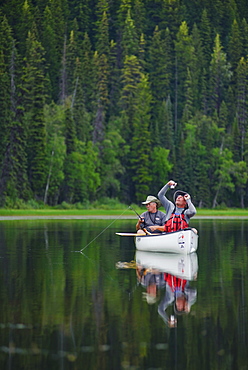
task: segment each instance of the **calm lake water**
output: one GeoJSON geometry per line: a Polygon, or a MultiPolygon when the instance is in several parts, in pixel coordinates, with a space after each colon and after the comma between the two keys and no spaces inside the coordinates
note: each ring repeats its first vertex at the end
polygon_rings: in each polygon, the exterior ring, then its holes
{"type": "Polygon", "coordinates": [[[247,314],[248,294],[247,274],[248,270],[248,220],[192,220],[190,224],[199,230],[198,254],[184,256],[149,253],[135,253],[133,237],[118,237],[115,232],[133,231],[136,220],[96,220],[39,221],[0,221],[1,248],[0,253],[1,270],[0,275],[0,369],[27,370],[42,369],[94,369],[98,370],[125,369],[170,369],[212,369],[248,369],[248,318],[247,314]],[[179,297],[179,286],[188,299],[187,313],[177,314],[174,297],[175,286],[179,297]]]}

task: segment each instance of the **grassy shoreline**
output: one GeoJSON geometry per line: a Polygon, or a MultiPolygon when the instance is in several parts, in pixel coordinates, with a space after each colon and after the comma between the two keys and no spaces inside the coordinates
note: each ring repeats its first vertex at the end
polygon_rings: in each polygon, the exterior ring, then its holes
{"type": "MultiPolygon", "coordinates": [[[[116,209],[112,210],[106,209],[87,209],[83,210],[75,209],[64,210],[58,209],[27,209],[23,210],[19,209],[0,209],[0,217],[11,216],[126,216],[130,217],[132,216],[137,217],[133,211],[128,208],[126,209],[116,209]]],[[[238,209],[233,209],[218,210],[214,209],[197,209],[197,216],[204,216],[213,217],[217,216],[230,217],[248,217],[248,209],[238,209]]],[[[139,214],[146,210],[136,207],[135,211],[139,214]]]]}

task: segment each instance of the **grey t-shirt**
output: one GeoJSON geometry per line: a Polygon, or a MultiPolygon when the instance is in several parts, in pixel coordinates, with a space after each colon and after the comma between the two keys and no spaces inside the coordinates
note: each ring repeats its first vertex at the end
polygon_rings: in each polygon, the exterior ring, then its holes
{"type": "MultiPolygon", "coordinates": [[[[144,223],[140,224],[144,227],[147,228],[150,233],[151,231],[149,228],[149,226],[157,225],[159,226],[163,226],[165,223],[166,218],[166,214],[165,213],[158,210],[154,213],[148,212],[149,211],[144,212],[140,215],[142,219],[143,217],[144,219],[144,223]]],[[[158,231],[159,230],[154,231],[157,233],[158,231]]]]}

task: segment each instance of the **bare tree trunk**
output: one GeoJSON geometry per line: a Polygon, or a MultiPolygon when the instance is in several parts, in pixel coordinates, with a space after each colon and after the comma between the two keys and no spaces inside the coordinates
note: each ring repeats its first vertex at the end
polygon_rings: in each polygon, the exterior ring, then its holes
{"type": "Polygon", "coordinates": [[[242,188],[241,193],[241,207],[242,209],[245,208],[244,205],[244,193],[242,188]]]}
{"type": "Polygon", "coordinates": [[[220,188],[220,185],[217,190],[213,201],[212,208],[214,208],[218,205],[217,200],[220,188]]]}
{"type": "Polygon", "coordinates": [[[52,150],[51,159],[49,171],[46,187],[45,191],[44,200],[44,204],[48,203],[47,202],[48,192],[49,190],[50,180],[52,172],[53,162],[54,154],[54,150],[52,150]]]}
{"type": "Polygon", "coordinates": [[[77,76],[75,86],[73,93],[71,104],[71,108],[73,108],[76,96],[77,91],[78,81],[79,78],[77,76]]]}

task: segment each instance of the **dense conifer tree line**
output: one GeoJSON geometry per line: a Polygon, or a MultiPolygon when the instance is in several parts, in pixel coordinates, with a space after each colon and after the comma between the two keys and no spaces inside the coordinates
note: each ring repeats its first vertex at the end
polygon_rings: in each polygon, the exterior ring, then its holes
{"type": "Polygon", "coordinates": [[[140,202],[149,194],[155,194],[171,178],[175,179],[183,189],[189,191],[197,207],[216,207],[222,205],[237,207],[248,207],[247,167],[248,163],[248,9],[245,0],[143,0],[41,0],[1,0],[0,6],[0,206],[13,206],[33,199],[54,206],[63,202],[87,204],[104,197],[115,198],[125,203],[140,202]]]}

